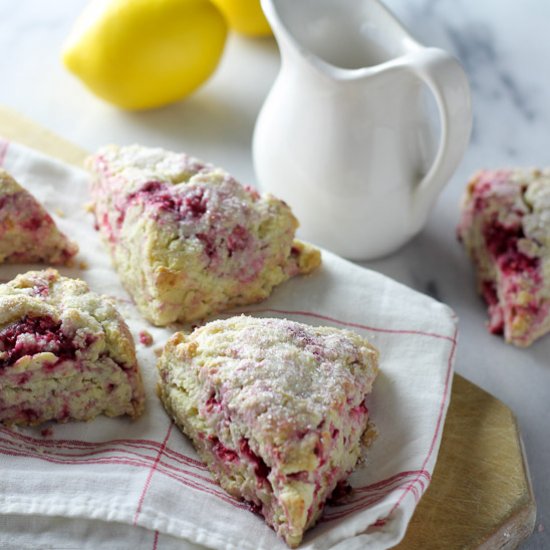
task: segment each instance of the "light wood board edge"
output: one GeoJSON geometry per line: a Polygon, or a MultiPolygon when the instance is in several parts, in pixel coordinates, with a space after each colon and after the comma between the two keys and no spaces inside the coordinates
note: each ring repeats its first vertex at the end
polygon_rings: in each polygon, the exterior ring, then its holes
{"type": "Polygon", "coordinates": [[[400,550],[437,550],[444,548],[467,550],[495,550],[516,548],[534,529],[536,507],[516,421],[511,411],[503,403],[459,375],[454,376],[452,395],[439,456],[431,484],[418,506],[403,541],[396,547],[400,550]]]}
{"type": "Polygon", "coordinates": [[[480,545],[478,550],[512,550],[516,548],[526,539],[532,534],[535,528],[537,512],[536,504],[526,454],[517,419],[513,417],[518,441],[521,449],[522,465],[527,487],[527,499],[525,505],[515,510],[505,522],[493,533],[488,535],[486,540],[480,545]]]}
{"type": "Polygon", "coordinates": [[[47,130],[35,123],[27,119],[23,116],[5,107],[0,106],[0,136],[18,142],[59,159],[65,162],[82,168],[83,161],[87,154],[83,149],[47,130]]]}

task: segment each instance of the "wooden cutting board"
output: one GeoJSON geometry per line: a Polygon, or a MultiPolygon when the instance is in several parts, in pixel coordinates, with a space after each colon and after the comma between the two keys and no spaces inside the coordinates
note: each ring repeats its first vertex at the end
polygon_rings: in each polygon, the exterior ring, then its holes
{"type": "MultiPolygon", "coordinates": [[[[477,549],[491,550],[516,548],[534,529],[536,508],[517,423],[511,411],[501,402],[460,376],[455,374],[451,399],[440,451],[432,482],[414,514],[405,538],[397,547],[402,550],[477,549]]],[[[0,106],[0,136],[20,142],[69,163],[81,166],[86,153],[81,149],[11,111],[0,106]]]]}

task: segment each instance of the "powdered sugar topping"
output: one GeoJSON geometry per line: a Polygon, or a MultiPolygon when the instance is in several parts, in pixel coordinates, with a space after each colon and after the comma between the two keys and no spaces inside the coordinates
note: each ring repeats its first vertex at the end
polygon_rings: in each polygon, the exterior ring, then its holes
{"type": "Polygon", "coordinates": [[[232,321],[215,321],[196,331],[193,337],[202,353],[199,378],[210,382],[216,394],[216,399],[223,402],[232,415],[239,415],[244,423],[267,425],[282,438],[316,429],[330,407],[351,408],[361,405],[366,394],[370,391],[376,371],[371,365],[377,352],[353,332],[311,327],[283,319],[257,319],[239,317],[232,321]]]}

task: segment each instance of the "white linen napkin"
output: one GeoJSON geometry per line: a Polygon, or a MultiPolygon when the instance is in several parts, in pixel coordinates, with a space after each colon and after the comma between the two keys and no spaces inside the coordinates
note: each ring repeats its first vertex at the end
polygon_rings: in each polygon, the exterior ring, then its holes
{"type": "MultiPolygon", "coordinates": [[[[155,349],[163,345],[174,329],[158,329],[143,321],[120,283],[84,205],[89,199],[87,174],[15,143],[0,142],[0,163],[45,205],[63,231],[79,243],[81,268],[61,269],[62,274],[86,279],[92,290],[114,297],[136,340],[138,357],[147,390],[146,413],[138,420],[99,418],[89,423],[49,424],[47,428],[0,428],[0,531],[13,534],[27,524],[29,537],[33,532],[48,544],[61,543],[68,518],[73,518],[75,535],[88,541],[82,547],[117,539],[125,529],[125,547],[195,548],[194,544],[221,549],[283,549],[287,547],[246,504],[231,497],[215,484],[191,445],[167,417],[156,395],[155,349]],[[154,347],[145,347],[138,339],[143,329],[153,334],[154,347]]],[[[349,328],[368,338],[381,352],[381,370],[368,406],[380,433],[369,452],[366,463],[358,467],[351,477],[352,494],[327,507],[318,525],[306,534],[301,549],[331,549],[388,548],[400,542],[419,499],[429,485],[436,460],[449,399],[457,337],[455,314],[446,306],[377,273],[353,265],[328,252],[323,252],[323,267],[311,276],[296,278],[278,287],[268,301],[241,310],[257,316],[284,317],[306,323],[349,328]]],[[[5,281],[36,266],[0,266],[0,280],[5,281]]]]}

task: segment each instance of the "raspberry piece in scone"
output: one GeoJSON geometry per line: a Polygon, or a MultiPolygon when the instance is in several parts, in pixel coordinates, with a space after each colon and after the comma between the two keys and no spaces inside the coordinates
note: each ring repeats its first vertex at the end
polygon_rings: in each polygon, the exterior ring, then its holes
{"type": "Polygon", "coordinates": [[[488,305],[490,319],[489,328],[492,333],[503,333],[506,341],[519,346],[527,346],[550,330],[550,170],[510,169],[478,172],[469,182],[463,202],[458,234],[476,267],[478,288],[488,305]]]}
{"type": "Polygon", "coordinates": [[[158,363],[160,375],[159,395],[168,413],[190,439],[216,479],[227,492],[252,503],[274,530],[293,548],[299,544],[306,529],[314,525],[338,483],[346,479],[356,465],[365,444],[372,438],[365,398],[371,391],[377,372],[378,351],[356,333],[325,327],[313,327],[283,319],[262,319],[240,316],[206,324],[189,335],[177,333],[169,340],[158,363]]]}
{"type": "Polygon", "coordinates": [[[176,321],[189,322],[232,307],[256,302],[266,298],[275,286],[295,275],[309,273],[321,263],[319,251],[294,239],[297,221],[286,204],[270,195],[261,195],[251,188],[243,186],[226,172],[186,155],[134,145],[129,147],[107,146],[86,161],[93,175],[92,192],[97,227],[108,246],[119,276],[145,318],[157,325],[166,325],[176,321]]]}
{"type": "Polygon", "coordinates": [[[0,285],[0,422],[19,425],[35,425],[47,421],[90,420],[100,414],[111,416],[128,415],[136,418],[143,412],[144,392],[136,358],[133,340],[125,323],[109,299],[91,292],[84,281],[62,277],[54,269],[42,271],[32,271],[18,276],[7,284],[0,285]]]}
{"type": "Polygon", "coordinates": [[[39,202],[4,170],[0,168],[0,263],[46,263],[54,265],[67,264],[72,257],[78,252],[78,246],[67,239],[65,235],[59,231],[54,221],[39,202]]]}

